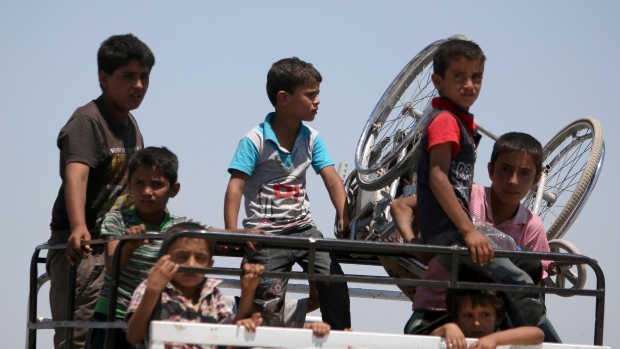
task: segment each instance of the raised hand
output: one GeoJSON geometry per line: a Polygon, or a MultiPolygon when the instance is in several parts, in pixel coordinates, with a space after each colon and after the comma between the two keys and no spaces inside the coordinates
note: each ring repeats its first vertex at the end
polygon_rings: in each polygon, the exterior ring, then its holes
{"type": "Polygon", "coordinates": [[[180,266],[176,263],[172,262],[170,259],[170,255],[165,255],[159,259],[157,263],[153,266],[149,272],[147,280],[147,288],[149,288],[160,293],[172,279],[180,266]]]}

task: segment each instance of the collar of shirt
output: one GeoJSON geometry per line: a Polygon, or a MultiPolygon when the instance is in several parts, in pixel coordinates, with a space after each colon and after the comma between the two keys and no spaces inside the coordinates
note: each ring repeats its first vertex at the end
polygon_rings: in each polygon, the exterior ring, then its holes
{"type": "Polygon", "coordinates": [[[134,219],[138,224],[143,223],[145,226],[146,232],[161,232],[165,230],[169,224],[171,220],[170,218],[170,214],[167,212],[165,212],[164,220],[162,222],[159,226],[154,226],[144,223],[138,216],[137,212],[137,208],[134,206],[131,211],[134,219]]]}
{"type": "Polygon", "coordinates": [[[477,135],[478,134],[474,120],[474,115],[470,113],[458,108],[451,103],[448,99],[441,97],[437,97],[432,100],[432,107],[436,109],[440,109],[445,110],[451,113],[457,117],[461,122],[464,126],[474,141],[475,144],[477,145],[479,138],[477,135]]]}
{"type": "MultiPolygon", "coordinates": [[[[517,212],[511,219],[507,220],[500,224],[495,227],[500,227],[506,225],[523,225],[527,223],[527,212],[525,207],[521,203],[518,207],[517,212]]],[[[485,194],[486,198],[485,202],[486,208],[487,221],[493,222],[492,211],[490,206],[491,200],[490,194],[491,192],[491,187],[485,187],[485,194]]]]}
{"type": "MultiPolygon", "coordinates": [[[[274,143],[279,149],[288,153],[286,149],[280,147],[279,143],[271,125],[271,121],[275,115],[275,112],[271,112],[266,116],[263,128],[264,135],[265,139],[274,143]]],[[[295,145],[301,140],[305,139],[311,135],[311,129],[301,122],[298,130],[295,145]]]]}

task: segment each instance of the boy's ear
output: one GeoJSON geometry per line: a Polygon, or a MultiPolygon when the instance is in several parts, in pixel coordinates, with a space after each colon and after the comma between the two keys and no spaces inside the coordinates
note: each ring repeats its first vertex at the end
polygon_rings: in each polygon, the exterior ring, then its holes
{"type": "Polygon", "coordinates": [[[181,183],[177,182],[172,185],[170,190],[169,192],[169,196],[170,198],[174,198],[178,193],[180,190],[180,184],[181,183]]]}
{"type": "Polygon", "coordinates": [[[276,95],[276,97],[278,104],[284,104],[288,103],[289,96],[287,92],[283,90],[280,90],[276,95]]]}
{"type": "Polygon", "coordinates": [[[443,83],[443,79],[440,75],[433,73],[431,77],[433,83],[438,92],[442,92],[443,83]]]}
{"type": "Polygon", "coordinates": [[[504,319],[504,315],[502,314],[498,314],[496,317],[495,326],[497,327],[501,324],[504,319]]]}
{"type": "Polygon", "coordinates": [[[490,161],[487,165],[488,175],[489,173],[489,179],[490,177],[491,181],[493,181],[493,177],[494,167],[492,163],[490,161]]]}
{"type": "Polygon", "coordinates": [[[106,88],[108,87],[108,81],[109,75],[102,70],[99,70],[98,75],[98,79],[101,87],[105,89],[106,88]]]}
{"type": "Polygon", "coordinates": [[[211,268],[212,267],[214,263],[214,259],[212,258],[211,258],[208,264],[208,268],[211,268]]]}

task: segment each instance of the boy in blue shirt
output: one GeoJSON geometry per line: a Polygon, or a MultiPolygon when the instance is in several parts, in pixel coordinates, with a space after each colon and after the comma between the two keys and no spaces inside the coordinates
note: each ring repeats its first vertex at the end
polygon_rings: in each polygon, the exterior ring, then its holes
{"type": "MultiPolygon", "coordinates": [[[[475,150],[477,144],[474,119],[469,110],[476,100],[480,92],[484,68],[485,56],[479,46],[471,41],[459,40],[450,40],[441,45],[435,54],[433,62],[434,66],[433,82],[441,97],[432,100],[433,109],[429,115],[430,121],[422,136],[420,158],[417,175],[417,186],[419,227],[422,238],[427,244],[448,246],[453,245],[467,246],[472,256],[459,258],[459,264],[497,283],[527,286],[533,286],[532,278],[506,258],[494,259],[494,244],[473,226],[469,209],[469,203],[474,172],[475,150]]],[[[508,316],[514,326],[536,325],[542,314],[543,304],[538,294],[523,292],[505,292],[508,299],[508,316]]],[[[451,257],[444,255],[437,255],[438,262],[448,270],[451,266],[451,257]]]]}
{"type": "MultiPolygon", "coordinates": [[[[346,208],[346,195],[342,181],[336,171],[318,132],[305,125],[302,121],[313,122],[318,110],[321,75],[312,65],[295,57],[281,60],[273,64],[267,76],[267,94],[276,111],[267,115],[265,122],[252,129],[240,142],[229,169],[231,176],[226,192],[224,213],[226,229],[236,229],[241,199],[244,196],[246,217],[243,221],[244,228],[261,230],[269,234],[310,238],[324,238],[315,226],[310,215],[310,204],[306,189],[306,171],[310,166],[322,177],[338,216],[339,235],[343,236],[349,224],[348,212],[346,208]]],[[[345,282],[316,282],[323,320],[337,330],[351,327],[348,289],[345,282]]],[[[308,251],[274,249],[257,250],[255,244],[247,242],[247,262],[264,264],[266,271],[289,271],[296,262],[306,271],[308,264],[308,251]]],[[[288,280],[263,278],[256,292],[255,301],[258,311],[265,309],[280,315],[283,307],[288,280]]],[[[315,272],[322,275],[342,274],[342,270],[333,254],[317,253],[315,263],[315,272]]]]}

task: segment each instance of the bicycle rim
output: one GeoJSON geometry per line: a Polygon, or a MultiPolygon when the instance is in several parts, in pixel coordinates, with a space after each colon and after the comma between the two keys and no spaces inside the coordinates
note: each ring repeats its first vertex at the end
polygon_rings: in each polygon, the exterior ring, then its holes
{"type": "Polygon", "coordinates": [[[430,103],[435,93],[431,78],[432,72],[432,57],[437,46],[446,40],[440,40],[428,46],[414,57],[397,76],[388,88],[373,111],[363,131],[357,146],[355,160],[356,168],[359,174],[367,175],[380,172],[396,159],[415,136],[414,130],[430,107],[430,103]]]}
{"type": "MultiPolygon", "coordinates": [[[[575,121],[564,128],[547,143],[543,149],[543,162],[546,166],[547,176],[545,183],[544,196],[537,214],[543,221],[547,234],[548,240],[563,238],[572,223],[576,219],[576,215],[587,200],[590,193],[596,183],[603,159],[603,136],[602,129],[598,121],[592,118],[583,118],[575,121]]],[[[524,199],[524,205],[530,209],[533,209],[537,188],[533,188],[524,199]]]]}

